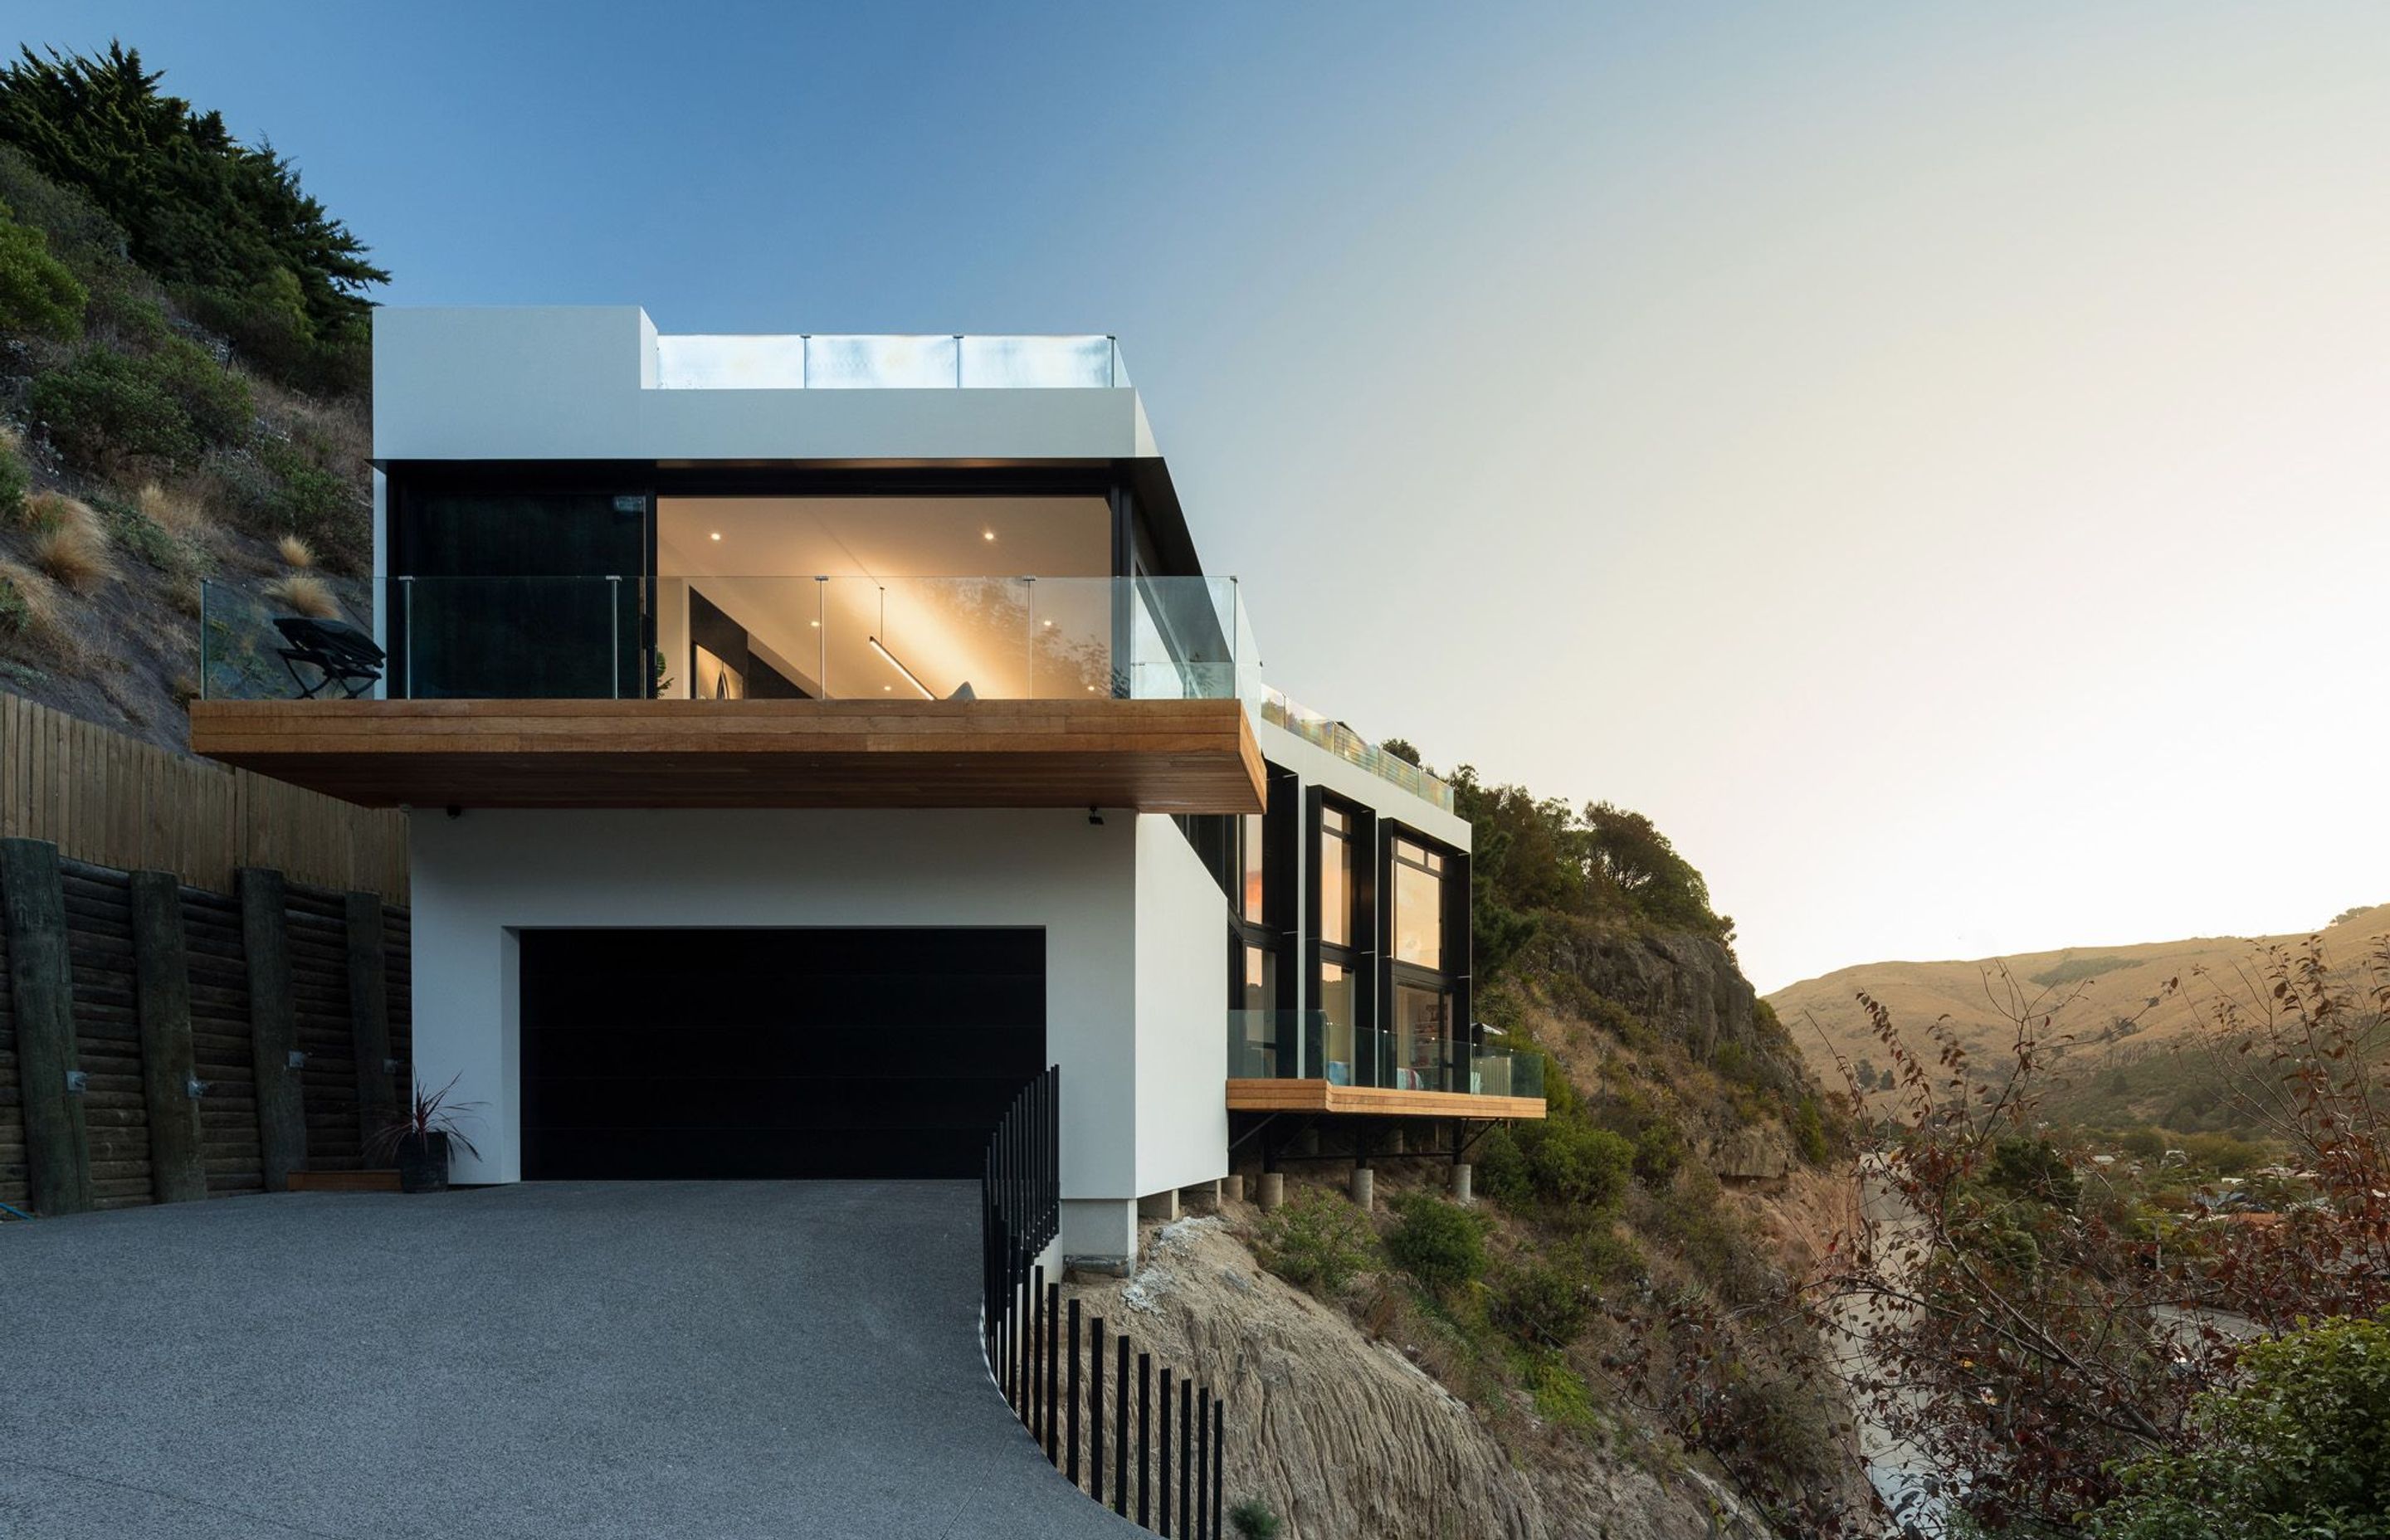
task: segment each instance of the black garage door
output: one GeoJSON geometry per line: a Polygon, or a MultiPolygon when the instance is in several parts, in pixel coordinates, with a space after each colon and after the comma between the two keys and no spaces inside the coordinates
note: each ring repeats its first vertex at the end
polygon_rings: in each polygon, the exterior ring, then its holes
{"type": "Polygon", "coordinates": [[[1036,929],[636,930],[523,930],[520,948],[523,1169],[526,1178],[954,1177],[978,1175],[986,1136],[1014,1094],[1045,1066],[1045,934],[1036,929]]]}

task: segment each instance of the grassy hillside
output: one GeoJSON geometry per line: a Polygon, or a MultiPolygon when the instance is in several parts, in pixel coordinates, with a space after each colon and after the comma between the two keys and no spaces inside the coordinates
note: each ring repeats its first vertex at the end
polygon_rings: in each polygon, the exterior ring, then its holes
{"type": "MultiPolygon", "coordinates": [[[[2190,1050],[2223,989],[2245,994],[2263,947],[2302,942],[2303,935],[2265,938],[2204,938],[2118,947],[2068,949],[1996,960],[1870,963],[1793,984],[1767,997],[1823,1075],[1839,1085],[1838,1054],[1870,1082],[1890,1069],[1857,996],[1864,993],[1887,1006],[1910,1046],[1922,1046],[1921,1027],[1945,1017],[1978,1065],[2004,1064],[2013,1041],[2012,1008],[2050,1015],[2058,1044],[2054,1064],[2063,1084],[2049,1110],[2086,1123],[2120,1127],[2152,1124],[2181,1132],[2249,1132],[2236,1126],[2208,1059],[2190,1050]]],[[[2320,932],[2329,956],[2348,966],[2358,962],[2370,939],[2390,931],[2390,905],[2345,912],[2320,932]]]]}
{"type": "Polygon", "coordinates": [[[295,167],[272,151],[235,141],[218,117],[164,93],[135,53],[114,46],[91,59],[25,52],[0,74],[0,687],[177,749],[186,741],[182,708],[199,686],[203,582],[272,592],[288,611],[364,613],[370,526],[366,287],[382,278],[353,237],[302,191],[295,167]]]}

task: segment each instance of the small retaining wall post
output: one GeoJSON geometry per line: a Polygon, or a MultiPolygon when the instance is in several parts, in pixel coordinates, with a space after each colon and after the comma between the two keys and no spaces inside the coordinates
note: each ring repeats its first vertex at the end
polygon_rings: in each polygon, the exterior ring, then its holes
{"type": "Polygon", "coordinates": [[[302,1077],[286,922],[286,889],[282,872],[269,868],[240,868],[238,877],[248,970],[255,1087],[264,1189],[270,1193],[288,1190],[289,1174],[305,1169],[305,1137],[302,1077]]]}
{"type": "Polygon", "coordinates": [[[383,945],[382,905],[378,893],[351,891],[345,897],[346,948],[361,1137],[368,1146],[397,1120],[398,1110],[392,1060],[383,945]]]}
{"type": "Polygon", "coordinates": [[[77,1065],[68,935],[58,848],[47,841],[0,839],[0,909],[5,909],[29,1180],[32,1203],[45,1216],[82,1213],[93,1206],[88,1138],[77,1065]]]}
{"type": "Polygon", "coordinates": [[[187,960],[178,879],[174,873],[151,870],[130,873],[128,881],[146,1112],[149,1136],[153,1197],[161,1203],[206,1198],[199,1084],[195,1068],[187,960]]]}

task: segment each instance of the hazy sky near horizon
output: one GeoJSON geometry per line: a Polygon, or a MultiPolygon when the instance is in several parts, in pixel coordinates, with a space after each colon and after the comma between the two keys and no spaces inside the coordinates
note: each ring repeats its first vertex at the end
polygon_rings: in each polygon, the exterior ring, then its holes
{"type": "Polygon", "coordinates": [[[1698,6],[940,6],[33,4],[12,6],[23,40],[90,49],[120,35],[181,93],[283,149],[393,273],[390,303],[640,302],[669,330],[1110,331],[1120,336],[1211,571],[1240,575],[1271,677],[1293,697],[1492,778],[1648,812],[1705,874],[1763,990],[1856,962],[2304,929],[2390,895],[2390,7],[2369,4],[1698,6]]]}

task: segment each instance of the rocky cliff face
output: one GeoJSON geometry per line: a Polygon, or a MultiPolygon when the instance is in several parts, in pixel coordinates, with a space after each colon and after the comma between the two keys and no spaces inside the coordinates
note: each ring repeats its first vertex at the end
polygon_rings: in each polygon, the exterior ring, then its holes
{"type": "Polygon", "coordinates": [[[1690,1469],[1659,1474],[1623,1454],[1591,1446],[1556,1447],[1520,1460],[1486,1430],[1477,1414],[1411,1361],[1395,1341],[1372,1341],[1343,1315],[1263,1272],[1240,1236],[1257,1216],[1247,1204],[1228,1202],[1218,1216],[1190,1218],[1147,1231],[1143,1264],[1131,1280],[1071,1289],[1086,1309],[1127,1327],[1140,1347],[1207,1378],[1227,1404],[1227,1499],[1259,1496],[1285,1521],[1284,1540],[1697,1540],[1767,1533],[1721,1486],[1690,1469]]]}

